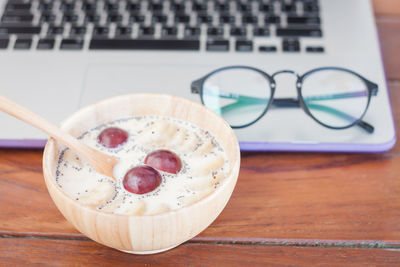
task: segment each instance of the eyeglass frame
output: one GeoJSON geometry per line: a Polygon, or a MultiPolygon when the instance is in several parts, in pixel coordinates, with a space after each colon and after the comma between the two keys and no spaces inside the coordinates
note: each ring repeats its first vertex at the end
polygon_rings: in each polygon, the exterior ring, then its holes
{"type": "Polygon", "coordinates": [[[370,124],[362,120],[366,113],[370,104],[371,98],[372,96],[376,96],[378,92],[378,85],[355,72],[346,68],[326,66],[312,69],[301,75],[292,70],[283,70],[277,71],[270,75],[259,69],[254,67],[241,65],[233,65],[219,68],[192,82],[191,85],[191,92],[194,94],[200,94],[201,101],[203,105],[207,106],[204,101],[203,96],[203,88],[206,80],[213,75],[219,72],[231,69],[244,69],[256,71],[269,81],[271,93],[270,98],[263,112],[253,121],[240,126],[231,126],[232,128],[237,129],[244,128],[253,125],[262,118],[273,104],[302,108],[305,112],[308,115],[318,123],[327,128],[337,130],[346,129],[358,125],[371,134],[374,132],[374,127],[370,124]],[[302,92],[302,85],[306,77],[313,73],[326,70],[334,70],[346,72],[354,75],[364,82],[368,91],[368,99],[365,109],[359,118],[352,123],[346,126],[337,127],[328,125],[322,122],[315,117],[314,117],[305,103],[302,92]],[[285,73],[294,74],[297,78],[296,84],[297,94],[297,98],[278,98],[274,99],[275,89],[276,91],[276,82],[274,78],[276,76],[285,73]]]}

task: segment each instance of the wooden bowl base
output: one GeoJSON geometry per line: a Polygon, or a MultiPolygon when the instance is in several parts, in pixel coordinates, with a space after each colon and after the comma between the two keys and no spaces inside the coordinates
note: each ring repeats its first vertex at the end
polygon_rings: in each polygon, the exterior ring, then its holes
{"type": "Polygon", "coordinates": [[[141,255],[154,254],[163,252],[174,248],[178,246],[179,245],[175,245],[170,247],[157,250],[141,251],[135,251],[119,250],[126,253],[141,255]]]}

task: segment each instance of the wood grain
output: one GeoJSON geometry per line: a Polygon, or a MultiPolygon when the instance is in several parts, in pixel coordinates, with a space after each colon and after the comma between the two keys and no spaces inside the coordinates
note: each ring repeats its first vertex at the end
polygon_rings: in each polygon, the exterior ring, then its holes
{"type": "Polygon", "coordinates": [[[393,19],[388,19],[385,17],[377,19],[378,31],[379,36],[382,55],[387,79],[393,81],[400,81],[400,55],[399,51],[400,43],[400,15],[399,18],[393,19]]]}
{"type": "MultiPolygon", "coordinates": [[[[243,153],[239,179],[232,197],[226,208],[213,224],[198,236],[196,240],[210,239],[217,241],[240,239],[259,242],[273,238],[284,239],[369,240],[373,243],[377,240],[400,241],[400,181],[398,177],[400,165],[400,143],[396,143],[395,149],[383,154],[257,153],[243,153]]],[[[16,234],[54,236],[81,236],[65,220],[60,214],[46,192],[40,167],[41,151],[0,150],[0,233],[11,235],[16,234]],[[26,201],[18,196],[30,196],[30,200],[26,201]]],[[[391,93],[398,132],[400,123],[400,83],[390,83],[391,93]]]]}
{"type": "Polygon", "coordinates": [[[49,266],[75,266],[79,262],[79,266],[154,266],[158,265],[169,266],[286,266],[372,266],[394,266],[399,264],[399,250],[391,249],[366,249],[344,248],[331,248],[268,246],[256,246],[205,244],[184,244],[175,249],[159,254],[148,256],[131,255],[110,249],[90,241],[66,240],[24,239],[0,239],[0,261],[2,266],[30,266],[34,265],[49,266]]]}
{"type": "Polygon", "coordinates": [[[375,14],[377,14],[379,16],[400,16],[400,5],[398,1],[399,0],[374,0],[372,1],[373,5],[375,14]]]}

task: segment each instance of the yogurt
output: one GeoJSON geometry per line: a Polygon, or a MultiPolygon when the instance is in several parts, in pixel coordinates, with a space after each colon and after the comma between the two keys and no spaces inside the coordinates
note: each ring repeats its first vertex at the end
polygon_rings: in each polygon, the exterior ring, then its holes
{"type": "Polygon", "coordinates": [[[139,116],[115,121],[97,127],[83,134],[80,138],[84,143],[113,156],[119,159],[119,163],[114,167],[114,175],[116,182],[109,178],[94,171],[87,163],[82,160],[69,149],[65,149],[60,155],[56,173],[56,180],[61,189],[72,198],[84,205],[106,212],[131,215],[150,215],[175,210],[198,201],[212,193],[223,182],[229,171],[229,163],[223,149],[212,134],[188,122],[169,117],[155,116],[139,116]],[[126,173],[134,167],[144,165],[144,160],[149,153],[161,149],[166,149],[178,155],[182,163],[182,168],[176,175],[158,170],[162,178],[161,184],[154,190],[145,194],[135,194],[125,190],[122,182],[126,173]],[[111,127],[117,127],[129,133],[129,138],[124,144],[112,149],[104,147],[99,143],[97,138],[102,131],[111,127]]]}

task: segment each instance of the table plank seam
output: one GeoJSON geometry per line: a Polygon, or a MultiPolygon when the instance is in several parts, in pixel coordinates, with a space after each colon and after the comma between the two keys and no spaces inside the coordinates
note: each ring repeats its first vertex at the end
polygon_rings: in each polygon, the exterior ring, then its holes
{"type": "Polygon", "coordinates": [[[382,22],[387,23],[387,22],[391,23],[395,23],[400,22],[400,16],[396,15],[379,15],[375,16],[375,22],[378,23],[382,22]]]}
{"type": "MultiPolygon", "coordinates": [[[[202,237],[196,237],[184,243],[197,244],[222,245],[232,245],[255,246],[266,246],[299,247],[316,247],[349,248],[364,248],[387,249],[400,249],[400,242],[392,241],[364,240],[333,240],[299,239],[260,238],[224,238],[202,237]]],[[[86,237],[78,234],[69,236],[65,235],[52,236],[46,235],[22,233],[17,233],[13,234],[1,234],[0,239],[35,239],[52,240],[85,241],[94,242],[86,237]]]]}

